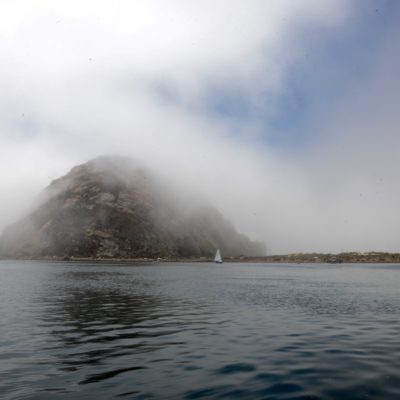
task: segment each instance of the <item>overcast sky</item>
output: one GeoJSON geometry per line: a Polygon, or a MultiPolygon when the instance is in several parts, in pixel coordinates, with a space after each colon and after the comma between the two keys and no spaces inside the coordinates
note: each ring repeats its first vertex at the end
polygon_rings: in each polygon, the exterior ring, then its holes
{"type": "Polygon", "coordinates": [[[176,179],[211,200],[240,230],[252,238],[266,241],[270,253],[306,251],[400,251],[400,119],[400,1],[290,0],[113,1],[1,0],[0,10],[0,230],[24,213],[32,200],[45,186],[77,164],[102,154],[124,154],[170,174],[176,179]]]}

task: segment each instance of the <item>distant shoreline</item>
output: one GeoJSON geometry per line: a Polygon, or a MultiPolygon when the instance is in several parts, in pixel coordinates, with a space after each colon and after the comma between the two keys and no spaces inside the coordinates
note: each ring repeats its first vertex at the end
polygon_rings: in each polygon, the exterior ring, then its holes
{"type": "MultiPolygon", "coordinates": [[[[224,262],[231,263],[265,263],[300,264],[304,263],[308,264],[313,263],[317,264],[324,263],[332,264],[345,263],[385,263],[389,264],[400,263],[400,253],[371,252],[365,253],[349,252],[347,253],[332,254],[318,253],[301,253],[282,255],[275,255],[259,257],[248,257],[244,256],[236,257],[228,257],[224,258],[224,262]]],[[[38,261],[60,262],[60,261],[107,263],[116,263],[125,264],[129,263],[140,264],[147,264],[168,263],[172,262],[177,263],[191,262],[196,263],[208,263],[213,262],[212,258],[203,257],[199,258],[160,258],[156,259],[148,258],[106,258],[63,256],[50,256],[46,257],[29,257],[7,258],[0,258],[0,260],[15,260],[38,261]]]]}

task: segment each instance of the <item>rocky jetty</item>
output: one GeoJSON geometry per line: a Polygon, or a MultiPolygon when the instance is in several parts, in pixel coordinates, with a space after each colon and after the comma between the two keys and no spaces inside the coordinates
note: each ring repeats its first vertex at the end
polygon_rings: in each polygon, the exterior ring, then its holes
{"type": "Polygon", "coordinates": [[[100,157],[81,165],[74,167],[67,175],[52,182],[43,194],[43,201],[35,210],[18,222],[6,228],[0,238],[0,256],[11,258],[44,258],[48,257],[65,258],[153,258],[166,258],[170,259],[211,257],[219,247],[224,256],[261,256],[266,251],[262,243],[253,242],[243,235],[237,233],[232,224],[227,220],[213,207],[185,194],[185,191],[175,189],[163,178],[138,165],[132,159],[120,157],[100,157]]]}

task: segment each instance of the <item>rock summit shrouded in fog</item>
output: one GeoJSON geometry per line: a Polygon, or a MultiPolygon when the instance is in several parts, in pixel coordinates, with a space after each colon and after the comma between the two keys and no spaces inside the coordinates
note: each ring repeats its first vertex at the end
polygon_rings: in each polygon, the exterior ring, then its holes
{"type": "Polygon", "coordinates": [[[264,255],[265,249],[261,243],[252,242],[243,235],[237,233],[232,224],[223,217],[215,208],[190,196],[184,190],[175,188],[164,179],[139,166],[131,159],[120,157],[100,157],[81,165],[74,167],[67,175],[52,182],[44,192],[41,205],[23,219],[5,229],[0,239],[0,254],[4,257],[18,258],[23,257],[44,257],[121,258],[148,258],[165,257],[178,258],[210,256],[219,248],[225,256],[251,255],[264,255]]]}

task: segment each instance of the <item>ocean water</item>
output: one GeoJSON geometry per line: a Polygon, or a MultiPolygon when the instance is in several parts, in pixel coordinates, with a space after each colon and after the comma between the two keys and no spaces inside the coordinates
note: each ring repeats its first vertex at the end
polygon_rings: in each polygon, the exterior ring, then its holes
{"type": "Polygon", "coordinates": [[[347,265],[197,264],[109,265],[103,264],[0,261],[0,397],[6,399],[275,399],[295,400],[340,399],[400,399],[400,265],[347,265]]]}

